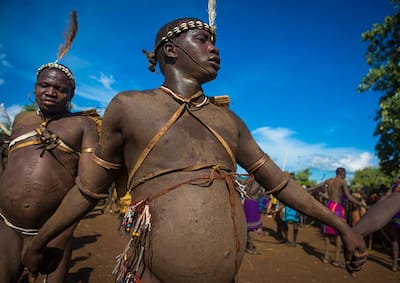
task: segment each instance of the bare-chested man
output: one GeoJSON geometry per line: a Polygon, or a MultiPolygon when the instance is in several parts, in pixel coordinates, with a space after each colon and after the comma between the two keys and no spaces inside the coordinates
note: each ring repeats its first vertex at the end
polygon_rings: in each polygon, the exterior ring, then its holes
{"type": "MultiPolygon", "coordinates": [[[[89,167],[77,180],[77,184],[67,195],[59,209],[41,230],[29,247],[24,259],[33,271],[39,269],[48,262],[43,254],[48,241],[87,212],[99,198],[103,197],[113,180],[113,174],[125,165],[129,174],[128,188],[132,190],[135,215],[140,215],[132,223],[132,243],[134,256],[128,266],[132,268],[124,272],[121,267],[119,277],[140,276],[144,268],[144,273],[140,282],[209,282],[228,283],[233,281],[241,263],[246,245],[246,221],[242,205],[234,187],[234,177],[237,163],[255,176],[261,186],[274,193],[277,197],[299,210],[333,226],[340,231],[346,246],[346,258],[350,259],[353,252],[364,253],[365,245],[362,237],[315,200],[273,162],[256,143],[243,121],[221,102],[221,98],[209,98],[203,93],[202,85],[216,78],[220,65],[219,51],[215,45],[215,31],[210,25],[193,18],[185,18],[172,21],[161,28],[156,38],[154,53],[147,53],[152,69],[157,61],[164,76],[163,86],[144,91],[128,91],[117,94],[109,105],[103,118],[102,135],[89,167]]],[[[365,261],[365,256],[355,254],[349,266],[350,270],[358,270],[365,261]]]]}
{"type": "MultiPolygon", "coordinates": [[[[353,197],[350,192],[345,179],[346,177],[346,170],[342,167],[338,167],[336,170],[336,177],[327,180],[322,184],[326,185],[325,189],[327,197],[326,207],[336,215],[340,219],[345,222],[345,208],[342,204],[343,201],[343,197],[345,197],[351,202],[359,206],[365,207],[365,204],[364,204],[353,197]]],[[[340,262],[340,254],[342,246],[340,235],[337,230],[329,225],[324,225],[323,230],[325,237],[325,245],[324,254],[321,259],[323,263],[330,263],[337,267],[344,267],[344,263],[340,262]],[[330,242],[332,238],[335,239],[335,256],[333,260],[330,260],[329,253],[329,248],[330,242]]]]}
{"type": "MultiPolygon", "coordinates": [[[[13,125],[8,157],[8,162],[0,182],[0,255],[0,283],[17,282],[23,271],[24,266],[21,262],[23,252],[31,239],[56,210],[64,197],[75,182],[75,177],[85,169],[98,140],[96,124],[87,117],[70,113],[69,109],[75,88],[75,82],[71,72],[67,67],[56,63],[51,63],[41,66],[37,73],[37,79],[34,90],[36,103],[40,109],[36,112],[22,112],[16,116],[13,125]]],[[[49,274],[46,282],[63,283],[71,253],[70,240],[77,222],[71,223],[68,228],[48,243],[49,247],[59,248],[50,250],[55,252],[65,250],[61,263],[53,273],[49,274]]],[[[52,255],[62,257],[60,252],[52,255]]],[[[39,275],[38,281],[43,282],[39,275]]]]}

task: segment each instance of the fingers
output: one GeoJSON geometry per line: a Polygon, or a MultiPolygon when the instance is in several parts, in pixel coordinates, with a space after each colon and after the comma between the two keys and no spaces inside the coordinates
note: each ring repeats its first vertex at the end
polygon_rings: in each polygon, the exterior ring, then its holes
{"type": "Polygon", "coordinates": [[[56,248],[47,247],[44,251],[44,255],[42,260],[40,263],[40,273],[44,274],[48,274],[54,271],[58,266],[62,259],[63,255],[63,250],[56,248]]]}
{"type": "Polygon", "coordinates": [[[52,272],[57,268],[63,257],[63,250],[56,248],[47,247],[40,252],[42,253],[32,253],[26,252],[23,257],[22,261],[25,266],[29,268],[30,272],[33,274],[37,274],[39,273],[44,274],[48,274],[52,272]]]}
{"type": "Polygon", "coordinates": [[[352,258],[348,259],[348,255],[347,253],[346,260],[346,269],[354,278],[354,272],[356,272],[360,271],[362,267],[365,263],[367,259],[367,255],[368,255],[367,251],[362,252],[356,251],[355,251],[351,257],[352,258]]]}

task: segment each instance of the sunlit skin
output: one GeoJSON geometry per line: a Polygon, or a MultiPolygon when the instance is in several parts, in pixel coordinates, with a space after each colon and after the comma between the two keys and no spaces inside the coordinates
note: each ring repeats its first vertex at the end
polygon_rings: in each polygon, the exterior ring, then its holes
{"type": "MultiPolygon", "coordinates": [[[[233,282],[243,257],[246,241],[246,222],[242,205],[237,193],[230,193],[224,180],[215,180],[205,187],[186,183],[164,194],[166,189],[185,180],[210,175],[210,168],[195,170],[177,170],[140,183],[132,192],[133,202],[161,193],[161,196],[150,202],[152,228],[149,237],[152,246],[145,252],[145,270],[140,282],[211,282],[228,283],[233,282]],[[230,202],[234,202],[232,211],[230,202]]],[[[187,111],[183,112],[146,157],[142,165],[134,176],[134,180],[165,170],[184,168],[202,164],[217,165],[231,171],[235,169],[227,152],[215,136],[199,120],[203,121],[227,142],[237,163],[243,168],[247,168],[256,162],[263,154],[242,120],[227,107],[208,103],[193,111],[193,115],[187,111]]],[[[167,122],[180,105],[177,101],[160,88],[143,91],[128,91],[117,94],[108,106],[103,119],[102,134],[95,155],[115,164],[123,163],[130,173],[139,157],[149,142],[167,122]]],[[[162,44],[156,53],[164,78],[163,86],[188,99],[202,89],[202,85],[216,78],[220,65],[219,51],[209,33],[201,29],[194,29],[185,32],[162,44]]],[[[75,186],[69,193],[54,216],[49,220],[29,247],[24,259],[32,270],[40,269],[40,262],[44,257],[41,251],[48,241],[90,209],[96,201],[83,197],[75,186]],[[73,203],[75,210],[69,209],[73,203]]],[[[350,259],[354,251],[364,252],[365,246],[362,237],[337,218],[291,179],[283,190],[276,194],[278,198],[300,211],[330,224],[342,232],[346,248],[346,257],[350,259]]],[[[81,176],[82,183],[96,193],[106,192],[116,172],[103,168],[93,162],[81,176]]],[[[282,182],[282,170],[272,161],[255,171],[255,179],[265,188],[270,189],[282,182]]],[[[365,260],[364,256],[353,260],[354,270],[358,270],[365,260]]],[[[189,20],[183,19],[171,23],[171,28],[189,20]]],[[[205,99],[201,96],[194,101],[199,103],[205,99]]],[[[168,25],[163,32],[169,31],[168,25]]]]}
{"type": "MultiPolygon", "coordinates": [[[[0,210],[9,222],[18,227],[33,229],[39,229],[52,215],[66,194],[73,185],[76,175],[87,167],[89,153],[84,153],[79,156],[65,152],[59,149],[43,152],[40,145],[32,145],[17,149],[9,154],[8,162],[0,182],[0,210]]],[[[71,83],[64,73],[55,69],[44,69],[39,75],[34,89],[36,101],[42,114],[38,115],[35,111],[31,112],[22,112],[16,116],[13,124],[11,140],[38,128],[45,119],[53,118],[46,129],[59,136],[69,146],[78,151],[82,148],[96,146],[98,138],[95,123],[86,117],[73,115],[66,109],[67,102],[72,98],[73,90],[71,83]]],[[[3,221],[0,221],[0,252],[3,256],[0,260],[0,282],[16,282],[23,270],[21,259],[23,251],[31,240],[33,236],[26,236],[5,225],[3,221]]],[[[62,256],[62,262],[54,272],[48,276],[47,282],[63,282],[66,273],[71,252],[70,241],[75,226],[72,222],[65,231],[49,242],[48,246],[56,248],[56,256],[62,256]]],[[[43,282],[44,278],[39,276],[36,282],[43,282]]],[[[27,140],[34,140],[33,136],[27,140]]]]}

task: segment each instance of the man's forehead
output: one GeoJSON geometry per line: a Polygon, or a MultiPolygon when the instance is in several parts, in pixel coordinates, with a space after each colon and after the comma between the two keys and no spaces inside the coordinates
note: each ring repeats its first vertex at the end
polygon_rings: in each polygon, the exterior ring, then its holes
{"type": "Polygon", "coordinates": [[[65,74],[61,71],[56,69],[45,69],[39,74],[38,81],[40,81],[49,79],[54,80],[58,80],[66,83],[66,85],[69,81],[69,80],[65,74]]]}

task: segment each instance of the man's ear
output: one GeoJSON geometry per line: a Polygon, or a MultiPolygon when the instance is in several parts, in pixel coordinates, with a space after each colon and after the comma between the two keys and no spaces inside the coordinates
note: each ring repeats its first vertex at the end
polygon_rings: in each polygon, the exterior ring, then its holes
{"type": "Polygon", "coordinates": [[[163,50],[166,56],[169,57],[176,58],[177,56],[176,50],[176,46],[171,42],[166,42],[163,46],[163,50]]]}

